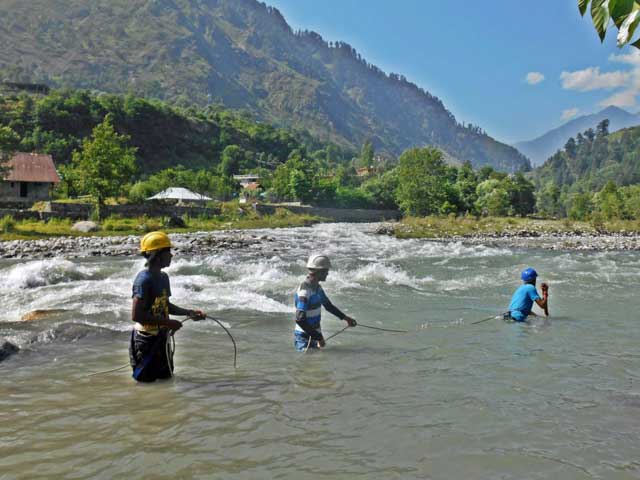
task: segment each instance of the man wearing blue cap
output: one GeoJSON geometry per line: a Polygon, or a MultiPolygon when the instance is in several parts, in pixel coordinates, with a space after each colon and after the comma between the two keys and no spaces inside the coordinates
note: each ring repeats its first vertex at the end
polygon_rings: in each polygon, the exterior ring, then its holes
{"type": "Polygon", "coordinates": [[[548,285],[543,282],[541,286],[542,292],[542,298],[538,293],[535,286],[538,273],[532,268],[527,268],[522,272],[521,277],[524,284],[517,289],[513,295],[509,308],[508,316],[504,316],[518,322],[524,322],[529,315],[536,315],[532,313],[533,302],[543,309],[546,316],[549,316],[548,307],[548,285]]]}

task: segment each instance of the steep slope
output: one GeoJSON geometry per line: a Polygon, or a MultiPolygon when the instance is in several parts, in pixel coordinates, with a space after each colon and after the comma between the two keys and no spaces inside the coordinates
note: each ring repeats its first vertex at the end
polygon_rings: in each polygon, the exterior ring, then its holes
{"type": "Polygon", "coordinates": [[[378,150],[396,154],[411,146],[438,145],[454,161],[471,161],[475,166],[490,165],[507,172],[530,168],[529,162],[514,148],[496,141],[476,127],[465,128],[458,123],[440,100],[396,74],[387,75],[366,61],[350,46],[342,42],[328,43],[314,32],[294,32],[278,11],[254,0],[31,0],[4,0],[0,6],[0,76],[7,80],[44,82],[56,86],[69,86],[131,93],[175,101],[181,104],[223,103],[227,107],[248,110],[263,120],[286,126],[305,129],[318,138],[356,148],[369,138],[378,150]]]}
{"type": "Polygon", "coordinates": [[[612,181],[617,185],[622,186],[640,183],[640,127],[630,127],[610,134],[590,135],[580,135],[572,151],[562,150],[557,152],[553,155],[541,166],[534,170],[533,177],[539,188],[552,184],[570,191],[596,191],[603,187],[608,181],[612,181]]]}
{"type": "Polygon", "coordinates": [[[517,142],[514,146],[528,157],[534,166],[541,165],[558,150],[563,148],[568,138],[572,137],[589,128],[595,128],[598,123],[605,119],[610,120],[609,131],[615,131],[623,128],[640,125],[640,115],[635,115],[617,107],[610,106],[595,114],[576,118],[557,128],[552,130],[537,138],[529,141],[517,142]]]}

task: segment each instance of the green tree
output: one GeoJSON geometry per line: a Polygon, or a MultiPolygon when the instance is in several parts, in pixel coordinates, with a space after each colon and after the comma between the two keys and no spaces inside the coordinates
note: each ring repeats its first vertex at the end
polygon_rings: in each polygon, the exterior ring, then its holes
{"type": "Polygon", "coordinates": [[[440,213],[441,206],[454,195],[452,186],[446,181],[447,168],[441,151],[432,147],[414,148],[406,151],[399,157],[397,198],[400,208],[406,213],[412,215],[427,215],[440,213]]]}
{"type": "Polygon", "coordinates": [[[360,154],[358,161],[358,167],[369,167],[373,165],[374,155],[374,150],[373,146],[371,142],[367,140],[362,146],[360,154]]]}
{"type": "Polygon", "coordinates": [[[83,141],[82,150],[73,152],[72,161],[80,191],[94,196],[97,200],[98,216],[100,216],[100,209],[107,197],[120,194],[123,190],[123,186],[131,180],[131,176],[136,172],[136,160],[135,153],[137,149],[126,145],[129,140],[128,136],[118,134],[114,129],[111,115],[107,115],[102,123],[95,127],[90,138],[83,141]]]}
{"type": "Polygon", "coordinates": [[[596,211],[605,219],[619,219],[626,218],[625,205],[624,199],[622,194],[614,182],[610,181],[595,195],[595,203],[596,211]]]}
{"type": "Polygon", "coordinates": [[[220,171],[222,175],[230,177],[238,173],[241,163],[245,157],[244,151],[238,145],[228,145],[223,151],[220,167],[220,171]]]}
{"type": "Polygon", "coordinates": [[[587,220],[593,211],[593,206],[592,195],[588,193],[578,193],[570,196],[570,205],[568,211],[569,218],[576,220],[587,220]]]}
{"type": "Polygon", "coordinates": [[[7,172],[7,163],[13,153],[17,148],[20,142],[20,138],[18,134],[8,126],[0,126],[0,177],[3,177],[7,172]]]}

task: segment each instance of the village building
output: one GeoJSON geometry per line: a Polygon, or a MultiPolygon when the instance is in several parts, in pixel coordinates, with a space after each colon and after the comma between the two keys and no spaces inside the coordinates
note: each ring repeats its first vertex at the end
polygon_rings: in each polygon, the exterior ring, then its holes
{"type": "Polygon", "coordinates": [[[259,184],[260,176],[255,174],[246,174],[244,175],[233,175],[234,180],[236,180],[243,188],[247,188],[248,185],[253,184],[259,184]]]}
{"type": "Polygon", "coordinates": [[[33,203],[37,201],[45,201],[50,199],[54,186],[61,181],[56,169],[51,155],[30,153],[15,153],[10,159],[5,166],[4,178],[0,183],[0,201],[7,202],[33,203]]]}

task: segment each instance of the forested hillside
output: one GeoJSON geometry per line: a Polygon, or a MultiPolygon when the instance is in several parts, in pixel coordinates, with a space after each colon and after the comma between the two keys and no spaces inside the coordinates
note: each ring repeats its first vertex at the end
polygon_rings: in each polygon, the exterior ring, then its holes
{"type": "Polygon", "coordinates": [[[94,127],[102,122],[107,114],[111,114],[117,131],[130,137],[131,146],[136,147],[140,174],[149,174],[165,168],[180,165],[194,169],[217,167],[223,158],[225,150],[237,159],[236,171],[262,167],[272,169],[286,161],[292,151],[302,149],[330,163],[338,163],[351,159],[355,152],[329,144],[321,144],[309,136],[259,123],[222,108],[209,107],[205,109],[173,107],[160,101],[151,101],[127,95],[93,95],[85,91],[54,91],[45,97],[35,97],[24,94],[13,96],[0,96],[0,125],[8,147],[19,150],[51,153],[58,165],[69,163],[73,151],[81,148],[82,140],[90,135],[94,127]]]}
{"type": "Polygon", "coordinates": [[[617,218],[633,217],[637,218],[640,213],[640,127],[625,129],[609,134],[609,120],[602,120],[595,129],[588,129],[567,141],[563,150],[557,152],[545,164],[534,171],[534,180],[538,189],[537,200],[538,211],[551,215],[562,216],[567,215],[579,218],[585,218],[595,212],[603,213],[606,217],[617,218]]]}
{"type": "Polygon", "coordinates": [[[397,156],[406,148],[427,145],[439,146],[453,162],[469,161],[475,166],[491,165],[503,171],[512,172],[529,169],[529,161],[516,150],[491,138],[478,126],[460,125],[439,99],[397,74],[388,75],[366,61],[348,43],[327,42],[314,32],[294,32],[277,10],[253,0],[108,0],[7,0],[0,3],[0,80],[40,82],[59,87],[73,86],[164,99],[185,106],[193,103],[203,106],[219,103],[234,109],[244,109],[266,122],[308,131],[316,138],[356,149],[366,141],[371,141],[377,151],[397,156]]]}

